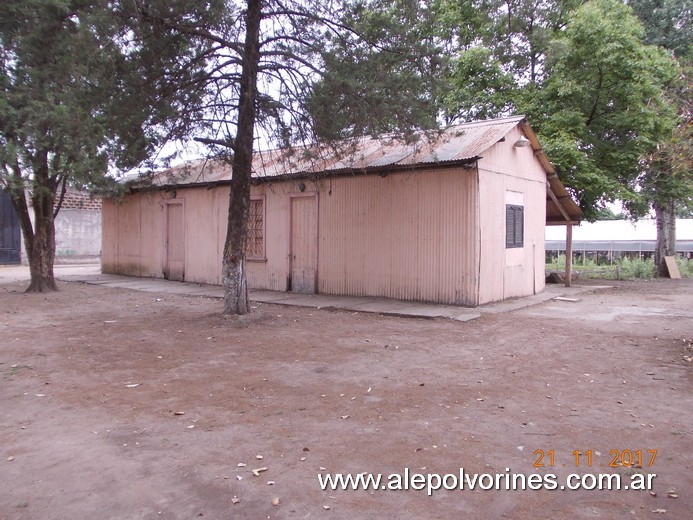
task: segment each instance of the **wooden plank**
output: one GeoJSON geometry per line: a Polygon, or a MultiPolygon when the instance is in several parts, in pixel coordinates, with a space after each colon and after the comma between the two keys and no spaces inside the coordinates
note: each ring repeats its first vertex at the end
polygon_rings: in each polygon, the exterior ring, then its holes
{"type": "Polygon", "coordinates": [[[675,279],[680,279],[681,275],[676,262],[674,256],[665,256],[664,259],[667,269],[670,278],[675,279]]]}
{"type": "Polygon", "coordinates": [[[546,186],[547,192],[551,199],[553,201],[557,208],[564,218],[566,222],[571,222],[572,220],[563,206],[554,193],[547,179],[546,186]]]}

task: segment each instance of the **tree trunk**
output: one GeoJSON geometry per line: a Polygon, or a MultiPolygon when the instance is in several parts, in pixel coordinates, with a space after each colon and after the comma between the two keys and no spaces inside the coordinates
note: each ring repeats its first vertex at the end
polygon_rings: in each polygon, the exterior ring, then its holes
{"type": "MultiPolygon", "coordinates": [[[[25,195],[23,182],[17,182],[10,190],[11,199],[15,210],[19,218],[26,252],[30,269],[30,284],[25,292],[45,292],[57,290],[53,270],[56,246],[55,239],[54,214],[55,187],[54,181],[48,178],[47,154],[37,154],[39,158],[35,165],[34,183],[31,201],[31,207],[34,212],[34,220],[33,225],[30,216],[30,209],[25,195]]],[[[18,163],[13,168],[17,178],[21,181],[20,169],[18,163]]]]}
{"type": "Polygon", "coordinates": [[[655,202],[653,205],[655,211],[656,219],[657,236],[654,262],[658,276],[668,276],[668,271],[664,259],[665,256],[673,256],[675,253],[675,208],[674,199],[662,202],[655,202]]]}
{"type": "Polygon", "coordinates": [[[245,269],[246,265],[245,247],[246,243],[250,200],[250,187],[254,141],[254,130],[256,114],[257,80],[259,61],[259,37],[261,17],[261,0],[248,0],[246,14],[246,30],[240,82],[238,121],[233,149],[232,176],[227,232],[222,265],[222,281],[225,289],[224,304],[224,314],[248,314],[250,310],[245,269]]]}
{"type": "Polygon", "coordinates": [[[43,292],[54,291],[58,289],[55,282],[53,269],[54,265],[55,251],[55,233],[54,222],[52,214],[49,216],[35,217],[33,245],[31,249],[31,254],[27,248],[29,260],[31,279],[30,285],[25,292],[43,292]]]}
{"type": "Polygon", "coordinates": [[[34,183],[31,201],[34,212],[33,241],[31,247],[27,249],[29,260],[31,279],[27,292],[44,292],[57,290],[53,271],[55,252],[54,206],[56,185],[54,180],[48,176],[48,157],[47,152],[38,153],[34,168],[34,183]]]}

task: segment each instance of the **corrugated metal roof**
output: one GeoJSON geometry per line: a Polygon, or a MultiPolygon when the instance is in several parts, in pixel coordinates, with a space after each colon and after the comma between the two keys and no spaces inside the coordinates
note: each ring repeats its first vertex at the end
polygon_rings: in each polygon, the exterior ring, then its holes
{"type": "MultiPolygon", "coordinates": [[[[441,131],[423,132],[407,142],[392,136],[377,138],[366,137],[350,141],[344,141],[336,144],[273,150],[256,153],[253,162],[253,178],[271,178],[314,173],[352,171],[363,171],[381,168],[412,167],[419,165],[451,163],[473,160],[501,139],[524,119],[524,115],[505,118],[467,123],[453,126],[441,131]]],[[[169,169],[156,174],[151,178],[152,184],[161,186],[173,184],[182,185],[227,181],[231,179],[231,167],[229,163],[219,160],[204,160],[169,169]]]]}
{"type": "MultiPolygon", "coordinates": [[[[422,132],[407,141],[393,136],[385,136],[378,138],[366,137],[337,143],[264,151],[254,154],[252,177],[256,179],[274,179],[307,175],[376,171],[384,169],[407,169],[436,164],[457,164],[476,159],[510,132],[514,127],[519,126],[530,141],[536,156],[547,172],[547,224],[578,223],[582,218],[582,212],[561,182],[532,129],[527,123],[523,115],[511,117],[473,122],[452,126],[440,131],[422,132]]],[[[230,160],[213,159],[193,162],[140,178],[125,178],[133,187],[154,186],[186,186],[230,182],[232,175],[230,160]]]]}

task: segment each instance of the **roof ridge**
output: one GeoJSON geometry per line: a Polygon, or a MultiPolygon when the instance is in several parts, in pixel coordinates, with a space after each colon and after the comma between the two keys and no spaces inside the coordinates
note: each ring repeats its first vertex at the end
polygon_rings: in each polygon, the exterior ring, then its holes
{"type": "MultiPolygon", "coordinates": [[[[399,167],[407,169],[426,165],[464,163],[477,158],[513,127],[522,123],[525,119],[524,114],[499,118],[467,122],[443,128],[416,131],[411,141],[401,134],[383,134],[377,137],[365,136],[331,142],[322,142],[285,148],[278,148],[256,151],[253,155],[253,177],[258,178],[284,177],[289,175],[348,170],[360,171],[399,167]]],[[[157,172],[154,177],[178,176],[189,183],[214,182],[232,178],[229,162],[213,158],[200,158],[157,172]]]]}

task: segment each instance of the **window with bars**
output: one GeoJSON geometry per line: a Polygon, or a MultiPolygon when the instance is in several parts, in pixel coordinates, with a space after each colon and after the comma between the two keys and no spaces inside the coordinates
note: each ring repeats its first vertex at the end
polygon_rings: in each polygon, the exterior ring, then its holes
{"type": "Polygon", "coordinates": [[[524,206],[518,205],[506,204],[506,248],[516,248],[523,247],[524,237],[524,206]]]}
{"type": "Polygon", "coordinates": [[[246,255],[248,259],[265,260],[265,214],[264,197],[258,197],[256,198],[251,198],[248,225],[248,233],[246,247],[246,255]]]}

